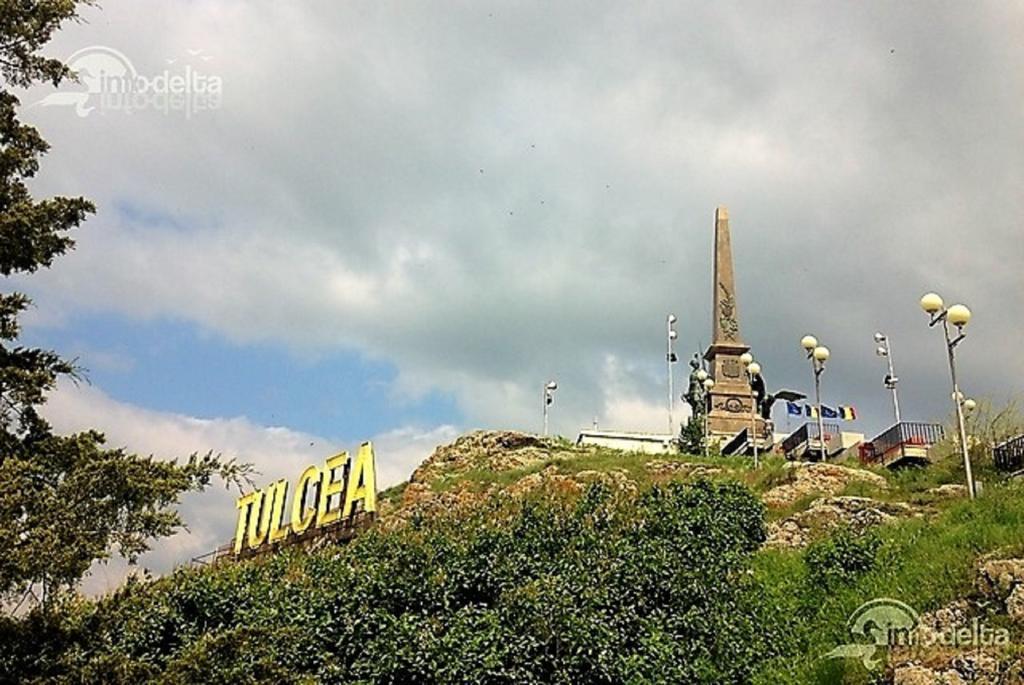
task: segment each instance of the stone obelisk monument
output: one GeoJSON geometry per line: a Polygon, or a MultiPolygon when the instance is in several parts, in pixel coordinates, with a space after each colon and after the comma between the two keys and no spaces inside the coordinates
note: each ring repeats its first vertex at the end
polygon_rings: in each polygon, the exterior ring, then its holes
{"type": "Polygon", "coordinates": [[[764,435],[764,420],[759,416],[752,420],[751,386],[739,357],[751,348],[742,342],[739,325],[728,212],[726,207],[721,206],[716,209],[714,255],[712,325],[712,343],[705,352],[704,358],[709,364],[709,373],[716,383],[710,393],[710,411],[708,415],[708,431],[711,438],[726,441],[737,433],[754,425],[759,436],[764,435]]]}

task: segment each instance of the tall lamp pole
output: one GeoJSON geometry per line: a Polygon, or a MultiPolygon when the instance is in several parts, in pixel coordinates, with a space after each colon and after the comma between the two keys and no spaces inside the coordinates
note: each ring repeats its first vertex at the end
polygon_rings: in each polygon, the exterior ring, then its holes
{"type": "Polygon", "coordinates": [[[957,417],[960,445],[964,463],[968,490],[971,499],[975,498],[977,494],[970,461],[965,426],[964,411],[967,406],[973,410],[974,400],[965,399],[958,386],[955,358],[955,348],[965,337],[964,329],[971,317],[971,312],[965,305],[957,304],[945,308],[942,298],[937,294],[933,292],[924,295],[919,302],[924,311],[930,315],[929,327],[934,327],[941,322],[944,335],[953,391],[952,395],[957,417]],[[956,337],[951,337],[950,323],[956,327],[956,337]]]}
{"type": "Polygon", "coordinates": [[[759,464],[759,453],[756,415],[756,405],[753,386],[753,379],[760,374],[761,370],[760,364],[755,361],[751,353],[747,352],[741,355],[740,360],[743,365],[747,378],[750,391],[751,409],[751,433],[750,433],[753,449],[754,469],[758,468],[759,464]]]}
{"type": "Polygon", "coordinates": [[[817,338],[812,335],[805,335],[801,340],[801,346],[806,352],[807,358],[811,363],[814,375],[815,385],[815,398],[817,410],[819,436],[820,455],[823,462],[827,457],[823,417],[821,408],[820,379],[825,369],[825,362],[830,358],[830,352],[828,348],[818,344],[817,338]]]}
{"type": "Polygon", "coordinates": [[[709,455],[708,417],[710,409],[709,402],[710,393],[715,385],[715,381],[707,375],[707,372],[702,369],[698,374],[698,379],[701,380],[704,390],[703,398],[704,406],[704,425],[703,429],[704,437],[703,441],[704,447],[704,456],[706,459],[709,455]]]}
{"type": "Polygon", "coordinates": [[[669,314],[666,319],[667,325],[667,335],[666,339],[667,349],[666,355],[667,365],[668,399],[668,412],[669,436],[676,434],[673,418],[674,397],[673,384],[673,364],[677,362],[677,357],[673,349],[673,344],[677,337],[677,332],[673,327],[677,320],[675,314],[669,314]]]}
{"type": "Polygon", "coordinates": [[[546,438],[548,434],[549,420],[548,418],[549,414],[548,407],[553,403],[554,393],[557,390],[558,386],[556,382],[552,380],[545,384],[543,392],[543,434],[546,438]]]}
{"type": "Polygon", "coordinates": [[[875,332],[874,339],[878,346],[876,349],[876,354],[881,357],[885,357],[888,365],[888,373],[885,377],[883,382],[885,387],[891,391],[892,395],[894,413],[896,425],[901,422],[900,411],[897,392],[897,384],[899,380],[895,374],[890,341],[887,335],[880,332],[875,332]]]}

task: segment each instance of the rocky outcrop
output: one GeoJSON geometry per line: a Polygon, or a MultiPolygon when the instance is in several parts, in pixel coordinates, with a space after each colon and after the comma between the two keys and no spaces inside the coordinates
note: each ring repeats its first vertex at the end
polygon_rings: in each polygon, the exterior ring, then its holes
{"type": "Polygon", "coordinates": [[[944,484],[927,490],[927,493],[938,497],[949,498],[955,498],[966,497],[968,493],[966,486],[961,484],[944,484]]]}
{"type": "Polygon", "coordinates": [[[400,502],[395,506],[381,511],[377,523],[385,529],[392,529],[402,526],[417,517],[439,515],[468,508],[477,505],[496,492],[496,485],[482,490],[471,487],[469,483],[463,482],[457,484],[448,491],[436,491],[428,484],[411,482],[404,489],[400,502]]]}
{"type": "Polygon", "coordinates": [[[541,471],[525,476],[506,488],[504,492],[514,497],[520,497],[544,488],[548,488],[569,493],[577,493],[582,491],[583,487],[580,483],[568,476],[559,474],[557,467],[551,465],[541,471]]]}
{"type": "Polygon", "coordinates": [[[975,581],[975,588],[981,596],[994,602],[1011,617],[1019,621],[1024,620],[1024,559],[1013,558],[1009,559],[983,559],[979,566],[975,581]]]}
{"type": "MultiPolygon", "coordinates": [[[[500,496],[523,497],[541,490],[565,494],[580,494],[590,483],[602,483],[614,491],[634,493],[638,490],[638,484],[630,478],[627,470],[619,468],[607,471],[585,470],[574,473],[561,474],[558,465],[551,464],[538,471],[525,475],[509,485],[483,484],[469,480],[460,481],[445,487],[436,485],[442,481],[437,472],[419,470],[421,478],[432,478],[426,482],[413,479],[403,490],[401,500],[395,505],[389,505],[379,518],[383,527],[393,529],[400,526],[417,517],[444,514],[477,506],[489,499],[500,496]]],[[[461,455],[453,459],[449,458],[452,452],[443,448],[438,448],[444,458],[434,463],[463,463],[461,455]]],[[[525,449],[535,449],[531,445],[525,449]]]]}
{"type": "Polygon", "coordinates": [[[870,471],[826,463],[789,462],[785,466],[788,470],[787,482],[765,492],[761,499],[770,507],[787,507],[810,495],[831,496],[842,492],[848,485],[858,482],[866,483],[880,490],[887,489],[886,479],[870,471]]]}
{"type": "Polygon", "coordinates": [[[781,547],[803,547],[824,533],[842,527],[847,527],[857,532],[900,518],[917,514],[917,510],[907,504],[884,502],[864,497],[836,496],[817,499],[805,510],[775,522],[769,526],[766,546],[781,547]]]}
{"type": "Polygon", "coordinates": [[[629,471],[619,468],[602,472],[591,470],[585,470],[577,472],[572,477],[583,486],[590,483],[601,483],[608,486],[611,490],[629,493],[636,493],[639,489],[637,483],[629,477],[629,471]]]}
{"type": "Polygon", "coordinates": [[[937,610],[920,616],[917,632],[917,647],[898,647],[891,654],[891,682],[895,685],[930,685],[934,683],[986,685],[998,685],[1024,682],[1024,659],[1013,649],[1005,635],[1002,644],[994,639],[995,633],[989,632],[991,642],[986,643],[983,634],[978,644],[971,643],[957,647],[950,653],[951,636],[965,629],[969,631],[993,611],[998,614],[1004,612],[1020,620],[1024,615],[1024,559],[1015,558],[1003,559],[983,558],[978,565],[974,585],[975,595],[969,599],[958,600],[937,610]]]}
{"type": "Polygon", "coordinates": [[[723,468],[715,467],[704,464],[674,461],[653,460],[645,463],[645,468],[653,477],[669,479],[693,479],[708,478],[725,473],[723,468]]]}
{"type": "Polygon", "coordinates": [[[626,469],[614,469],[603,472],[592,470],[585,470],[572,474],[560,474],[557,467],[552,465],[539,472],[525,476],[503,490],[504,493],[518,497],[545,488],[553,491],[567,493],[581,493],[590,483],[601,483],[616,491],[635,493],[639,486],[630,477],[626,469]]]}
{"type": "Polygon", "coordinates": [[[554,441],[534,435],[512,431],[476,431],[460,437],[452,443],[438,447],[411,475],[410,484],[430,483],[441,478],[474,470],[485,470],[497,472],[521,468],[545,461],[560,452],[565,452],[554,441]]]}
{"type": "Polygon", "coordinates": [[[971,621],[977,614],[978,610],[976,606],[964,599],[959,599],[937,610],[920,615],[919,620],[918,631],[924,634],[938,635],[947,634],[954,630],[969,625],[971,621]]]}
{"type": "Polygon", "coordinates": [[[984,652],[970,652],[957,655],[950,659],[926,664],[919,661],[913,661],[896,664],[893,668],[892,685],[995,685],[1005,683],[1019,683],[1020,664],[1004,664],[997,656],[984,652]]]}

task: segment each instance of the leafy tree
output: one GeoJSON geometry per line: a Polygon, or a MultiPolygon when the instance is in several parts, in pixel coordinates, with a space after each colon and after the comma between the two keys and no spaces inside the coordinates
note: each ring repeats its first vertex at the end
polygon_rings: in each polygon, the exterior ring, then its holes
{"type": "MultiPolygon", "coordinates": [[[[60,377],[78,377],[75,366],[54,352],[20,346],[18,317],[30,304],[30,299],[18,292],[0,293],[0,599],[36,595],[44,602],[77,583],[95,560],[107,558],[113,550],[133,561],[153,539],[171,534],[183,524],[174,507],[181,492],[205,488],[215,474],[234,482],[248,475],[248,467],[210,455],[192,455],[183,465],[105,448],[103,436],[94,430],[68,436],[56,436],[37,410],[60,377]]],[[[19,99],[11,90],[42,82],[58,85],[73,76],[63,62],[38,53],[62,23],[77,20],[80,8],[94,3],[90,0],[7,0],[0,5],[0,71],[5,87],[0,93],[0,275],[31,274],[74,247],[69,233],[95,211],[92,203],[83,198],[56,197],[36,200],[26,184],[38,171],[40,158],[49,148],[36,129],[18,120],[19,99]]]]}
{"type": "Polygon", "coordinates": [[[702,419],[693,416],[681,429],[679,437],[680,448],[683,453],[694,455],[699,455],[703,454],[705,436],[703,423],[702,419]]]}

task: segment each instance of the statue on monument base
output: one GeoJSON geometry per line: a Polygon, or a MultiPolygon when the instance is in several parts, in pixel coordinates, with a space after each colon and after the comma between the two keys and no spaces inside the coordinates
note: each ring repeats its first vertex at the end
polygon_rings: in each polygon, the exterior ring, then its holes
{"type": "Polygon", "coordinates": [[[687,393],[683,397],[692,410],[688,423],[680,430],[679,441],[681,449],[687,453],[697,455],[703,453],[705,436],[705,418],[707,411],[707,392],[699,375],[702,369],[702,365],[699,359],[699,354],[695,353],[689,364],[691,368],[687,393]]]}

